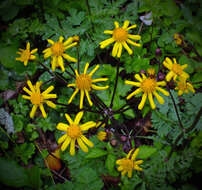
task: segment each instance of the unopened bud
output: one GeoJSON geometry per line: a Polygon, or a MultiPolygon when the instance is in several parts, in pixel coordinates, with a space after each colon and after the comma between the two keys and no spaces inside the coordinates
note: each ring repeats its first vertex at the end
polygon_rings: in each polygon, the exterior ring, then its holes
{"type": "Polygon", "coordinates": [[[117,140],[116,139],[112,139],[110,142],[111,146],[115,147],[117,144],[117,140]]]}
{"type": "Polygon", "coordinates": [[[160,56],[158,57],[162,56],[162,52],[160,48],[156,48],[156,53],[155,51],[156,56],[160,56]]]}

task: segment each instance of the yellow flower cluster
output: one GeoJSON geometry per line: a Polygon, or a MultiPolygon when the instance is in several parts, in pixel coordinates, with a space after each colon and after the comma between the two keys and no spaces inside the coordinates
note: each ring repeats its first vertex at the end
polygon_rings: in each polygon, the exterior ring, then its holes
{"type": "Polygon", "coordinates": [[[132,176],[132,174],[133,170],[142,171],[142,170],[143,169],[138,166],[143,163],[143,160],[137,160],[136,162],[136,158],[139,152],[139,148],[135,149],[137,150],[131,149],[125,158],[120,159],[116,161],[116,164],[119,165],[118,170],[118,171],[122,171],[121,172],[122,177],[123,175],[124,177],[127,172],[129,178],[133,177],[132,176]]]}

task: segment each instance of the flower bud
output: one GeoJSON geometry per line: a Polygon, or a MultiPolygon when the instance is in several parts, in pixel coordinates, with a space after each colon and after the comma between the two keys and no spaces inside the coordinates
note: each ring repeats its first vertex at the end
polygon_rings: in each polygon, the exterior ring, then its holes
{"type": "Polygon", "coordinates": [[[160,56],[158,57],[162,56],[162,52],[160,48],[156,48],[155,56],[156,54],[157,57],[160,56]]]}

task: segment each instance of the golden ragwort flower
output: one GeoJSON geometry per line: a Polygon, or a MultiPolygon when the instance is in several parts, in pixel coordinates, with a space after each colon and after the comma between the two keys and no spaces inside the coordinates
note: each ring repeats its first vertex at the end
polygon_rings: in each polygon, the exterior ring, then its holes
{"type": "Polygon", "coordinates": [[[143,160],[139,160],[137,161],[135,160],[139,152],[139,148],[135,149],[137,150],[131,149],[125,158],[120,159],[116,161],[116,165],[117,164],[120,166],[117,168],[119,172],[120,170],[121,172],[122,177],[123,175],[124,177],[127,172],[129,178],[133,177],[132,176],[133,169],[134,170],[143,171],[141,170],[143,169],[138,166],[143,163],[143,160]]]}
{"type": "Polygon", "coordinates": [[[191,92],[195,93],[195,91],[191,83],[187,82],[184,78],[180,78],[180,80],[175,83],[177,83],[177,87],[176,85],[175,90],[178,90],[178,96],[180,96],[185,93],[189,93],[190,90],[191,92]]]}
{"type": "Polygon", "coordinates": [[[88,74],[87,75],[87,70],[89,66],[89,63],[86,63],[83,74],[79,74],[77,70],[75,70],[76,75],[76,79],[75,83],[69,84],[68,83],[67,87],[76,87],[75,91],[74,92],[70,98],[68,102],[68,104],[70,104],[75,96],[79,91],[80,89],[80,95],[81,93],[80,100],[80,109],[84,108],[83,107],[84,93],[85,93],[90,106],[94,105],[90,98],[89,93],[92,90],[90,89],[100,90],[104,90],[108,88],[109,86],[102,87],[94,85],[93,83],[105,81],[109,80],[107,79],[109,78],[104,78],[92,79],[92,76],[96,71],[99,67],[99,65],[98,65],[88,74]]]}
{"type": "Polygon", "coordinates": [[[77,59],[74,58],[65,53],[66,50],[72,47],[77,45],[77,42],[72,43],[74,38],[70,37],[64,42],[63,43],[64,37],[60,36],[59,39],[59,41],[55,42],[53,40],[49,39],[47,40],[51,45],[52,46],[48,48],[43,51],[44,55],[44,59],[46,59],[51,56],[52,58],[51,63],[51,67],[54,72],[55,70],[55,68],[59,66],[64,73],[65,70],[64,65],[63,58],[69,61],[73,62],[77,62],[77,59]]]}
{"type": "Polygon", "coordinates": [[[30,117],[33,118],[38,107],[39,107],[44,118],[48,117],[44,109],[43,103],[46,103],[49,107],[54,108],[56,108],[56,105],[51,101],[47,99],[56,98],[57,98],[57,95],[55,94],[49,94],[54,88],[54,86],[51,86],[45,90],[45,91],[41,93],[40,88],[40,87],[42,84],[42,82],[41,81],[36,83],[35,85],[32,85],[31,81],[29,79],[27,82],[28,87],[29,85],[30,90],[25,87],[22,89],[30,96],[24,95],[22,95],[22,98],[30,100],[33,105],[32,109],[30,113],[30,117]]]}
{"type": "Polygon", "coordinates": [[[26,48],[25,50],[20,48],[18,52],[16,53],[20,55],[20,57],[17,57],[16,60],[19,61],[24,62],[24,66],[27,66],[29,60],[33,60],[37,58],[36,57],[35,55],[32,55],[37,52],[38,49],[37,48],[30,51],[30,43],[28,42],[27,41],[26,48]]]}
{"type": "Polygon", "coordinates": [[[104,141],[106,139],[107,135],[108,134],[104,131],[100,131],[97,133],[97,137],[100,141],[104,141]]]}
{"type": "Polygon", "coordinates": [[[131,39],[136,40],[140,40],[141,38],[141,36],[139,35],[133,35],[128,33],[129,30],[136,27],[136,25],[131,25],[133,26],[127,27],[129,26],[129,22],[130,21],[126,20],[121,28],[120,26],[119,28],[119,23],[116,21],[114,22],[115,28],[114,30],[105,30],[104,33],[107,34],[111,34],[112,36],[112,37],[108,39],[101,42],[100,43],[100,48],[104,48],[110,44],[114,42],[115,42],[114,47],[113,45],[112,55],[113,57],[117,57],[120,58],[122,53],[122,47],[124,47],[128,52],[130,56],[133,52],[131,48],[129,47],[127,43],[128,43],[135,46],[140,47],[141,45],[131,40],[131,39]]]}
{"type": "Polygon", "coordinates": [[[166,57],[166,58],[163,63],[164,66],[170,70],[170,71],[166,76],[166,80],[169,81],[173,78],[174,81],[176,81],[177,77],[181,77],[185,79],[186,81],[186,79],[190,77],[189,76],[186,72],[182,71],[188,66],[187,64],[183,65],[178,64],[175,58],[173,58],[174,63],[172,62],[170,58],[166,57]]]}
{"type": "Polygon", "coordinates": [[[156,92],[159,91],[164,94],[164,95],[169,96],[169,93],[165,90],[159,87],[160,86],[165,86],[166,84],[166,82],[165,81],[161,81],[157,82],[155,78],[148,77],[148,79],[144,74],[140,74],[142,75],[142,79],[141,76],[139,74],[135,74],[135,77],[139,82],[130,81],[126,80],[125,83],[126,84],[135,86],[140,87],[126,97],[128,99],[132,98],[131,97],[140,93],[143,92],[143,95],[140,104],[138,105],[138,109],[141,110],[142,110],[145,104],[147,97],[148,97],[150,104],[151,108],[154,109],[156,107],[153,99],[153,95],[155,96],[160,104],[162,104],[164,103],[164,99],[156,92]]]}
{"type": "Polygon", "coordinates": [[[176,32],[173,36],[174,39],[177,45],[182,45],[183,41],[183,36],[177,33],[176,32]]]}
{"type": "Polygon", "coordinates": [[[70,155],[72,155],[72,157],[75,153],[75,145],[76,141],[81,149],[85,152],[88,152],[88,148],[86,145],[90,146],[88,147],[93,147],[93,143],[86,138],[82,133],[93,127],[95,127],[96,123],[92,121],[90,121],[81,125],[79,125],[79,123],[83,115],[83,112],[79,112],[76,116],[74,120],[74,122],[67,113],[65,116],[67,120],[69,123],[69,125],[64,123],[58,123],[57,128],[57,129],[65,132],[65,134],[58,139],[58,143],[61,144],[62,142],[61,150],[64,151],[69,145],[70,143],[70,155]]]}

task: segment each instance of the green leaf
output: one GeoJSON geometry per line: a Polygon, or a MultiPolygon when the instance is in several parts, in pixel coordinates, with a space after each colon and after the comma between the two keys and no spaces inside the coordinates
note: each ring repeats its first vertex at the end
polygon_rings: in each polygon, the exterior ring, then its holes
{"type": "Polygon", "coordinates": [[[39,168],[36,166],[33,167],[28,169],[27,172],[27,173],[29,177],[28,180],[29,178],[29,186],[33,188],[34,189],[39,189],[42,184],[42,181],[40,175],[41,175],[40,172],[40,168],[39,168]]]}
{"type": "Polygon", "coordinates": [[[6,46],[2,44],[0,44],[0,61],[2,65],[3,65],[7,68],[14,68],[16,66],[16,62],[15,59],[17,56],[16,51],[17,53],[17,50],[18,44],[13,44],[9,46],[6,46]]]}
{"type": "Polygon", "coordinates": [[[20,158],[27,166],[28,162],[28,161],[35,152],[35,148],[34,144],[30,143],[23,143],[25,144],[17,145],[14,150],[14,151],[19,158],[20,156],[20,158]]]}
{"type": "Polygon", "coordinates": [[[104,156],[107,154],[107,151],[104,150],[99,148],[94,148],[90,150],[88,154],[87,154],[85,158],[90,159],[88,158],[92,159],[90,158],[96,158],[104,156]]]}
{"type": "Polygon", "coordinates": [[[140,150],[139,151],[139,155],[138,153],[137,158],[142,159],[146,159],[150,157],[150,156],[156,152],[156,148],[155,148],[151,146],[146,145],[143,145],[138,147],[140,150]]]}
{"type": "Polygon", "coordinates": [[[4,158],[0,158],[0,182],[6,185],[14,187],[22,187],[27,185],[28,183],[28,177],[24,168],[20,166],[14,161],[8,160],[4,158]]]}
{"type": "Polygon", "coordinates": [[[120,174],[115,170],[114,165],[115,167],[116,157],[114,154],[108,154],[107,158],[105,162],[105,166],[108,170],[110,175],[113,176],[117,176],[120,174]]]}

